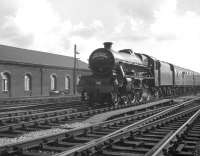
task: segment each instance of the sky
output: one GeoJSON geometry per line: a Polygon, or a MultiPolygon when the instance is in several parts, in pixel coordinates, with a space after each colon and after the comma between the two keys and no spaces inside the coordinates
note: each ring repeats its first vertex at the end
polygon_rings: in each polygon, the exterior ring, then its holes
{"type": "Polygon", "coordinates": [[[147,54],[163,61],[169,62],[179,66],[200,72],[200,0],[0,0],[0,44],[13,46],[59,54],[69,56],[73,56],[73,48],[76,43],[79,54],[78,56],[82,61],[87,61],[90,54],[95,49],[103,46],[102,43],[108,41],[113,42],[113,50],[127,49],[131,49],[135,52],[147,54]]]}

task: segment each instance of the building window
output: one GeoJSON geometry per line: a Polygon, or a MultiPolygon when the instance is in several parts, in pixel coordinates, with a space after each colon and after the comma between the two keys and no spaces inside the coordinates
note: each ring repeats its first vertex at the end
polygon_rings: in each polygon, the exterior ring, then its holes
{"type": "Polygon", "coordinates": [[[7,92],[9,91],[10,85],[10,75],[7,73],[3,73],[1,74],[2,78],[2,91],[7,92]]]}
{"type": "Polygon", "coordinates": [[[27,74],[24,76],[24,87],[25,91],[30,91],[31,89],[31,75],[27,74]]]}
{"type": "Polygon", "coordinates": [[[56,75],[52,75],[50,76],[51,82],[51,90],[56,90],[56,88],[57,80],[56,75]]]}
{"type": "Polygon", "coordinates": [[[65,90],[69,90],[70,88],[70,78],[71,77],[67,76],[65,78],[65,90]]]}
{"type": "Polygon", "coordinates": [[[77,76],[76,86],[77,84],[78,86],[81,76],[81,75],[77,76]]]}

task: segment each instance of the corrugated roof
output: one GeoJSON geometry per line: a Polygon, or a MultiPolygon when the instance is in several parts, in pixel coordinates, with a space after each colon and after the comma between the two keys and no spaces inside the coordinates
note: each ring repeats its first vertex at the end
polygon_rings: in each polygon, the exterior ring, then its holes
{"type": "MultiPolygon", "coordinates": [[[[64,67],[73,68],[74,62],[73,57],[66,56],[55,54],[48,53],[44,52],[40,52],[38,51],[25,49],[8,46],[4,45],[0,45],[0,60],[3,61],[11,61],[21,63],[25,63],[39,65],[43,65],[60,67],[64,67]]],[[[79,60],[78,60],[77,64],[77,68],[82,69],[89,69],[88,66],[88,64],[79,60]]]]}

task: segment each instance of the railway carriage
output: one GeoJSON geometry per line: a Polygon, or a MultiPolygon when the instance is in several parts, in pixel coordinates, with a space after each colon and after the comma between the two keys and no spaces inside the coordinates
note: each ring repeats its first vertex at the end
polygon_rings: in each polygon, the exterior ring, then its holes
{"type": "Polygon", "coordinates": [[[81,92],[83,100],[88,100],[92,104],[96,102],[103,104],[107,103],[111,104],[117,104],[122,103],[124,104],[136,101],[136,102],[149,100],[154,97],[169,96],[173,95],[182,94],[186,92],[190,92],[199,90],[200,82],[200,74],[196,72],[179,67],[169,63],[158,60],[152,57],[145,54],[138,53],[134,53],[131,49],[124,49],[117,51],[111,49],[112,42],[104,42],[104,48],[98,48],[92,52],[89,58],[89,66],[92,72],[92,75],[86,76],[82,76],[79,82],[78,91],[81,92]]]}
{"type": "Polygon", "coordinates": [[[194,87],[195,89],[194,88],[195,92],[196,92],[200,90],[200,74],[196,72],[194,72],[194,77],[193,81],[194,83],[194,87]]]}
{"type": "Polygon", "coordinates": [[[186,92],[191,92],[194,88],[195,87],[194,82],[194,72],[190,70],[177,66],[174,65],[174,75],[175,85],[174,83],[175,93],[178,94],[182,94],[186,92]]]}

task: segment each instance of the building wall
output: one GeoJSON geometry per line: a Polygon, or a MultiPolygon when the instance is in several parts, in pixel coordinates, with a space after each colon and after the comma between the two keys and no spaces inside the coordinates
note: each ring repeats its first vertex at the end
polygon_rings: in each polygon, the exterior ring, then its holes
{"type": "Polygon", "coordinates": [[[42,91],[44,96],[48,96],[50,91],[51,91],[51,87],[50,89],[51,83],[50,78],[51,74],[52,74],[56,75],[57,79],[56,90],[61,91],[65,91],[65,76],[69,76],[70,78],[70,88],[69,93],[70,91],[69,95],[70,94],[72,93],[72,89],[71,86],[72,88],[73,75],[73,71],[71,70],[65,70],[53,68],[44,68],[43,71],[43,91],[42,91]]]}
{"type": "Polygon", "coordinates": [[[41,79],[40,69],[38,68],[27,66],[12,65],[0,64],[0,73],[5,72],[9,73],[10,77],[10,91],[8,92],[3,92],[2,89],[2,78],[0,75],[0,84],[1,82],[0,89],[0,97],[9,97],[9,95],[12,97],[32,96],[40,96],[40,91],[41,83],[40,79],[41,79]],[[30,74],[32,77],[32,90],[30,91],[24,91],[24,77],[26,73],[30,74]]]}
{"type": "MultiPolygon", "coordinates": [[[[2,78],[0,75],[0,97],[26,97],[33,96],[31,97],[42,96],[49,96],[51,91],[50,87],[51,83],[50,78],[51,74],[55,74],[57,78],[57,86],[56,90],[61,91],[62,91],[71,95],[73,94],[73,70],[71,69],[63,69],[55,67],[39,67],[27,65],[22,65],[4,64],[0,64],[0,73],[6,72],[10,74],[11,84],[10,92],[3,92],[2,89],[2,78]],[[32,83],[32,87],[31,91],[24,91],[24,77],[26,73],[30,74],[31,76],[32,83]],[[65,76],[69,76],[70,78],[70,88],[68,92],[66,92],[65,87],[65,76]]],[[[77,77],[81,75],[85,75],[91,73],[88,71],[84,70],[82,71],[77,71],[77,77]]]]}

